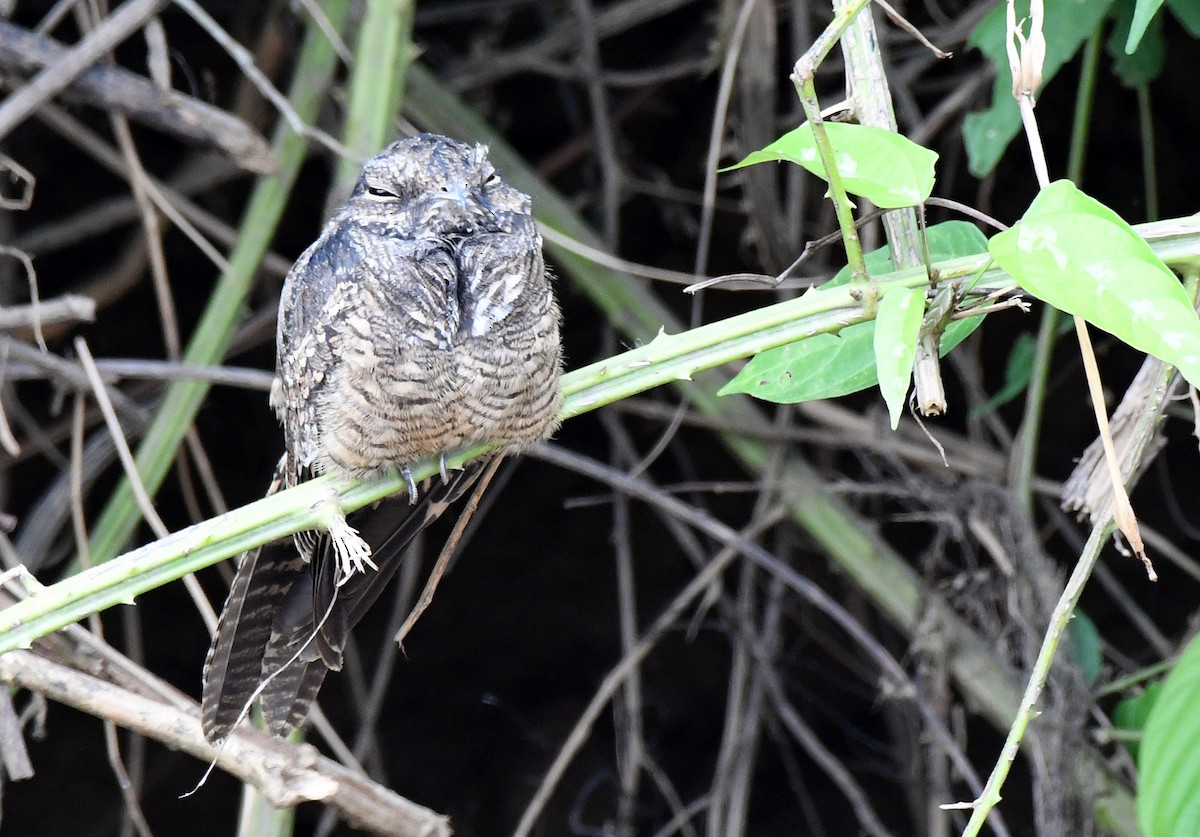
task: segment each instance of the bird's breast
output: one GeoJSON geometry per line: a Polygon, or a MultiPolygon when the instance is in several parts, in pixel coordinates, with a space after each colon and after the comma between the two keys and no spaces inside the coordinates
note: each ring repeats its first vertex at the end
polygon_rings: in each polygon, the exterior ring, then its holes
{"type": "Polygon", "coordinates": [[[511,236],[497,235],[452,242],[429,241],[377,248],[357,274],[362,280],[327,299],[320,345],[329,347],[328,365],[304,435],[310,442],[310,466],[317,472],[336,470],[366,476],[482,442],[513,448],[525,446],[549,434],[558,410],[559,346],[558,315],[538,250],[511,236]]]}
{"type": "Polygon", "coordinates": [[[533,332],[460,338],[451,345],[408,344],[404,351],[380,352],[380,342],[350,338],[343,342],[344,353],[338,356],[315,418],[320,429],[318,449],[325,460],[317,470],[337,469],[362,477],[481,442],[519,448],[546,437],[552,428],[559,405],[559,367],[557,333],[542,335],[533,332]]]}

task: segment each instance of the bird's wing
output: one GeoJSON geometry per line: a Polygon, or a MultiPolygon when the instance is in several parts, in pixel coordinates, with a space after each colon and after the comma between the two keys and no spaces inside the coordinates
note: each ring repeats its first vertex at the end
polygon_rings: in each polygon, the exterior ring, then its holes
{"type": "Polygon", "coordinates": [[[275,407],[284,426],[286,445],[297,466],[321,472],[333,468],[360,475],[379,470],[384,463],[418,459],[440,450],[433,439],[403,438],[396,441],[405,450],[336,451],[335,427],[372,424],[419,425],[421,421],[406,414],[417,406],[405,400],[419,397],[436,402],[442,394],[456,314],[457,301],[450,292],[457,280],[450,250],[436,242],[379,234],[360,226],[331,222],[318,240],[296,262],[283,286],[277,340],[277,374],[280,386],[275,407]]]}
{"type": "Polygon", "coordinates": [[[320,446],[319,427],[312,412],[320,392],[330,384],[329,377],[335,362],[337,348],[331,341],[327,325],[343,318],[347,298],[352,296],[357,272],[362,268],[362,260],[344,228],[330,222],[315,242],[296,261],[285,280],[281,295],[277,333],[277,377],[281,391],[272,394],[276,411],[284,427],[287,450],[291,453],[293,466],[298,470],[311,465],[320,446]]]}
{"type": "Polygon", "coordinates": [[[326,533],[304,532],[297,539],[300,548],[272,546],[247,553],[239,567],[205,667],[202,710],[204,732],[208,740],[217,741],[227,736],[258,691],[269,731],[284,737],[304,720],[328,671],[340,669],[347,635],[377,599],[395,573],[409,543],[476,482],[487,460],[477,458],[443,484],[437,477],[426,481],[417,504],[410,504],[406,495],[398,495],[350,515],[348,521],[372,549],[372,558],[378,569],[352,575],[339,588],[336,583],[337,561],[326,533]],[[312,543],[311,561],[303,558],[312,543]]]}

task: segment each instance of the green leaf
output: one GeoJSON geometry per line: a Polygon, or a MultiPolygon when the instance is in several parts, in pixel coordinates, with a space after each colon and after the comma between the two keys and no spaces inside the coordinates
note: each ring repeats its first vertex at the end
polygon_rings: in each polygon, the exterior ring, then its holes
{"type": "Polygon", "coordinates": [[[760,353],[750,360],[736,376],[719,391],[720,396],[742,392],[773,403],[794,403],[842,396],[874,386],[878,380],[873,357],[874,322],[866,322],[847,327],[839,334],[821,334],[760,353]]]}
{"type": "Polygon", "coordinates": [[[1101,638],[1094,622],[1081,611],[1076,610],[1067,627],[1075,659],[1083,674],[1085,680],[1089,686],[1094,685],[1099,677],[1103,662],[1101,638]]]}
{"type": "MultiPolygon", "coordinates": [[[[874,342],[875,322],[866,322],[847,327],[838,334],[822,334],[761,353],[750,360],[740,373],[723,388],[719,394],[744,393],[776,403],[792,403],[843,396],[874,386],[879,380],[875,358],[874,342]]],[[[931,258],[934,262],[962,256],[974,255],[987,251],[987,241],[974,225],[961,221],[953,221],[929,227],[927,235],[931,258]]],[[[971,317],[950,322],[940,341],[940,354],[945,355],[980,325],[984,317],[971,317]]],[[[868,270],[872,275],[891,271],[890,248],[884,247],[865,254],[868,270]]],[[[851,276],[846,267],[822,287],[832,287],[845,284],[851,276]]]]}
{"type": "Polygon", "coordinates": [[[1136,3],[1127,37],[1124,46],[1124,53],[1131,56],[1137,49],[1148,27],[1162,5],[1163,0],[1136,0],[1136,3]]]}
{"type": "MultiPolygon", "coordinates": [[[[934,164],[939,155],[894,132],[869,126],[843,123],[826,123],[825,128],[834,152],[836,165],[846,191],[867,199],[881,208],[897,208],[920,204],[930,196],[934,181],[934,164]]],[[[764,162],[791,161],[828,181],[827,175],[818,154],[811,126],[806,123],[758,151],[753,152],[738,163],[720,170],[728,171],[764,162]]]]}
{"type": "MultiPolygon", "coordinates": [[[[1020,114],[1012,95],[1012,80],[1005,48],[1005,3],[999,1],[980,22],[970,36],[969,45],[979,48],[995,65],[996,70],[991,107],[985,111],[969,114],[964,122],[964,143],[967,150],[970,170],[978,178],[991,172],[1020,128],[1020,114]]],[[[1049,83],[1061,67],[1070,60],[1106,14],[1113,0],[1071,0],[1071,2],[1049,2],[1045,4],[1044,27],[1046,54],[1042,72],[1044,85],[1049,83]]],[[[1019,21],[1029,16],[1029,0],[1018,0],[1016,15],[1019,21]]]]}
{"type": "Polygon", "coordinates": [[[1106,47],[1113,60],[1113,71],[1127,87],[1135,88],[1149,83],[1159,76],[1162,70],[1166,50],[1162,26],[1162,15],[1156,16],[1149,22],[1149,27],[1140,39],[1136,51],[1127,54],[1126,47],[1137,11],[1141,7],[1140,0],[1117,0],[1114,10],[1115,23],[1106,47]]]}
{"type": "Polygon", "coordinates": [[[903,412],[905,400],[909,388],[921,325],[925,309],[925,292],[923,288],[893,288],[883,295],[878,304],[873,341],[875,359],[881,392],[888,407],[892,430],[896,429],[903,412]]]}
{"type": "MultiPolygon", "coordinates": [[[[875,325],[873,321],[846,327],[839,335],[822,334],[761,353],[750,360],[736,376],[720,390],[719,395],[742,393],[776,403],[795,403],[843,396],[875,386],[879,380],[874,353],[874,337],[875,325]]],[[[961,342],[982,323],[983,316],[955,320],[946,327],[940,342],[939,353],[942,357],[961,342]]]]}
{"type": "Polygon", "coordinates": [[[1182,837],[1200,834],[1200,712],[1195,711],[1200,702],[1200,640],[1193,638],[1164,682],[1162,690],[1149,715],[1140,749],[1138,790],[1135,801],[1140,829],[1144,837],[1182,837]]]}
{"type": "Polygon", "coordinates": [[[1200,3],[1196,3],[1195,0],[1166,0],[1166,4],[1176,18],[1193,38],[1200,38],[1200,3]]]}
{"type": "Polygon", "coordinates": [[[1001,389],[989,401],[973,410],[971,414],[971,419],[977,419],[1008,403],[1023,393],[1031,377],[1033,361],[1036,353],[1036,338],[1025,332],[1019,334],[1010,351],[1006,367],[1005,382],[1001,389]]]}
{"type": "MultiPolygon", "coordinates": [[[[1147,685],[1142,694],[1124,699],[1118,703],[1113,714],[1113,723],[1116,728],[1128,732],[1143,733],[1149,717],[1163,690],[1163,683],[1158,680],[1147,685]]],[[[1124,742],[1133,757],[1139,759],[1141,744],[1140,740],[1129,740],[1124,742]]]]}
{"type": "Polygon", "coordinates": [[[1190,299],[1178,280],[1130,226],[1111,210],[1085,194],[1068,181],[1058,181],[1043,189],[1017,225],[993,238],[988,247],[994,259],[1030,294],[1064,311],[1079,316],[1142,351],[1175,365],[1192,385],[1200,383],[1200,324],[1190,299]]]}

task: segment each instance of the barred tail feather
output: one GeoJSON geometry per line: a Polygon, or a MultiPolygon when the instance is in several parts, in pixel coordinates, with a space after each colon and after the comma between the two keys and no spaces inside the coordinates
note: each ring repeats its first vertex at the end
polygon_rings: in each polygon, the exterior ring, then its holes
{"type": "Polygon", "coordinates": [[[264,654],[270,640],[279,604],[294,585],[307,586],[308,565],[289,546],[275,545],[250,551],[243,556],[220,619],[204,668],[201,717],[205,738],[214,742],[226,738],[241,717],[263,679],[264,654]],[[281,560],[280,551],[291,551],[291,558],[281,560]]]}
{"type": "Polygon", "coordinates": [[[205,667],[202,718],[206,737],[213,742],[227,736],[240,719],[246,706],[258,691],[268,729],[277,736],[287,735],[304,721],[329,670],[340,670],[348,634],[382,593],[397,570],[411,541],[470,489],[484,469],[488,459],[480,457],[452,475],[444,485],[438,477],[425,481],[417,504],[411,506],[406,496],[393,497],[351,515],[349,521],[371,547],[377,570],[353,574],[340,588],[336,583],[337,562],[327,535],[317,533],[312,562],[305,561],[290,543],[248,553],[239,568],[205,667]],[[279,550],[291,550],[285,559],[279,550]]]}

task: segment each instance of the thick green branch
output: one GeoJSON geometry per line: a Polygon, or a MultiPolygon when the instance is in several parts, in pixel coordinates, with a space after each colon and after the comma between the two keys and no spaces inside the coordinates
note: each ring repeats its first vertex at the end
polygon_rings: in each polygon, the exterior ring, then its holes
{"type": "MultiPolygon", "coordinates": [[[[324,512],[322,506],[334,495],[344,510],[352,511],[405,488],[405,479],[394,476],[363,483],[331,477],[320,478],[196,525],[48,587],[0,613],[0,653],[28,646],[33,640],[110,606],[132,602],[136,596],[255,546],[319,524],[324,512]]],[[[662,384],[689,380],[694,373],[814,334],[832,332],[866,317],[844,287],[820,291],[675,335],[662,334],[648,344],[565,375],[563,418],[573,417],[662,384]]],[[[830,507],[814,486],[789,497],[828,548],[840,554],[842,563],[901,622],[915,627],[920,600],[916,583],[880,554],[881,544],[855,536],[856,527],[847,527],[838,509],[830,507]]],[[[1143,226],[1160,256],[1169,262],[1200,252],[1200,223],[1192,218],[1143,226]]],[[[952,260],[938,265],[942,280],[974,275],[987,260],[987,256],[952,260]]],[[[878,285],[918,286],[927,280],[922,268],[877,276],[878,285]]],[[[983,275],[976,289],[1009,285],[1007,276],[994,268],[983,275]]],[[[735,449],[752,465],[764,452],[740,436],[735,449]]],[[[447,459],[452,468],[483,451],[478,447],[447,459]]],[[[428,462],[412,470],[417,479],[437,473],[437,463],[428,462]]],[[[712,407],[712,392],[693,391],[700,405],[712,407]]],[[[719,399],[732,410],[744,399],[719,399]]]]}

